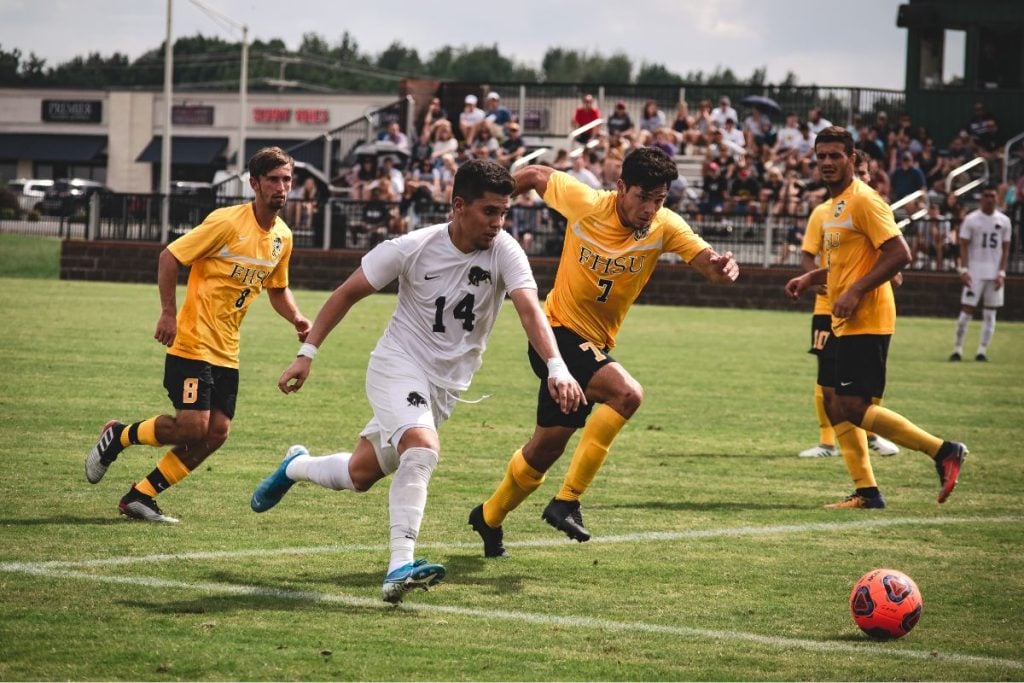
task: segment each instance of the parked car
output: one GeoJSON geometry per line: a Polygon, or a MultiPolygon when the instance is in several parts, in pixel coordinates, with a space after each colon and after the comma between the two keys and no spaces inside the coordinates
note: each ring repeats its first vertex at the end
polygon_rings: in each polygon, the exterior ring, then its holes
{"type": "Polygon", "coordinates": [[[107,193],[111,191],[101,183],[95,181],[75,178],[76,179],[57,179],[47,191],[39,205],[40,212],[46,215],[65,216],[74,215],[85,212],[91,197],[96,193],[107,193]]]}
{"type": "Polygon", "coordinates": [[[53,186],[54,181],[50,179],[29,179],[21,178],[7,182],[7,189],[16,195],[21,209],[26,212],[35,209],[44,197],[45,191],[53,186]]]}

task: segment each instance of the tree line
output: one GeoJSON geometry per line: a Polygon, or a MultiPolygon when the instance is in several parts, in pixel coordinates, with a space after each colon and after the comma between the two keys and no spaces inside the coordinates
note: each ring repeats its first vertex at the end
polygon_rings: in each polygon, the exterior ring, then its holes
{"type": "MultiPolygon", "coordinates": [[[[467,82],[578,83],[602,83],[651,85],[704,84],[757,86],[765,84],[766,70],[758,67],[748,78],[742,78],[727,67],[717,67],[713,72],[693,71],[678,75],[662,64],[642,62],[636,65],[625,53],[606,55],[556,47],[547,49],[539,68],[533,68],[501,53],[497,45],[443,46],[422,59],[418,51],[397,41],[375,56],[360,50],[357,40],[346,31],[333,45],[317,33],[306,33],[298,50],[290,51],[281,39],[253,41],[250,46],[249,84],[251,90],[307,90],[325,92],[390,92],[402,78],[417,78],[467,82]]],[[[134,60],[119,52],[106,56],[96,52],[53,65],[31,51],[26,57],[19,48],[7,49],[0,44],[0,87],[157,88],[163,84],[164,48],[162,44],[134,60]]],[[[198,35],[179,38],[174,42],[174,82],[177,87],[223,89],[237,86],[239,80],[241,43],[198,35]]],[[[796,85],[796,76],[790,71],[781,86],[796,85]]]]}

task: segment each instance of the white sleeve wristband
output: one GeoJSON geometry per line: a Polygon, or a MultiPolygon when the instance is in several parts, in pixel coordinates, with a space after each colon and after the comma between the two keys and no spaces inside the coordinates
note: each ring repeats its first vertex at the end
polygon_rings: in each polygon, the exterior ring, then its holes
{"type": "Polygon", "coordinates": [[[315,358],[318,352],[318,347],[312,344],[307,343],[303,343],[300,347],[297,353],[297,357],[302,356],[310,358],[311,360],[315,358]]]}
{"type": "Polygon", "coordinates": [[[547,366],[549,374],[549,379],[553,379],[557,382],[569,381],[572,377],[564,360],[558,357],[553,357],[547,361],[547,366]]]}

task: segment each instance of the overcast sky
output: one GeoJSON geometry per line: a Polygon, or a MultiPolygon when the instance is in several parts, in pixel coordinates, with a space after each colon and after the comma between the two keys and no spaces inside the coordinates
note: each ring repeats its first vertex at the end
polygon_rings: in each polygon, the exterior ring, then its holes
{"type": "MultiPolygon", "coordinates": [[[[798,83],[903,89],[907,30],[895,27],[899,0],[780,0],[518,0],[514,2],[450,0],[340,0],[301,0],[293,3],[268,0],[201,0],[205,5],[249,27],[252,39],[281,38],[290,49],[297,49],[304,33],[316,32],[334,46],[347,29],[364,53],[378,54],[396,39],[425,59],[440,46],[498,45],[501,54],[538,69],[546,49],[555,46],[608,56],[621,51],[638,67],[642,62],[658,63],[681,75],[698,70],[708,73],[724,65],[745,79],[757,68],[766,67],[769,82],[781,81],[789,70],[797,74],[798,83]]],[[[167,0],[0,0],[0,45],[6,52],[18,47],[24,55],[34,52],[51,66],[90,52],[127,54],[132,59],[161,44],[165,34],[167,0]]],[[[173,0],[173,36],[203,34],[237,42],[242,34],[208,16],[190,0],[173,0]]]]}

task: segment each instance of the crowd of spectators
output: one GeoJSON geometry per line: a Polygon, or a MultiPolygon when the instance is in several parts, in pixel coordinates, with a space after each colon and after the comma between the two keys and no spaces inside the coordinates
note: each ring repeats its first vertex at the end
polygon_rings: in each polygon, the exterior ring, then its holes
{"type": "MultiPolygon", "coordinates": [[[[762,106],[745,107],[742,118],[728,96],[720,97],[715,107],[710,100],[700,101],[693,113],[685,100],[678,103],[671,120],[653,99],[632,112],[626,100],[619,100],[603,118],[592,94],[584,94],[570,121],[575,149],[557,149],[550,164],[595,188],[614,189],[625,155],[635,146],[656,146],[672,156],[700,160],[700,179],[682,177],[671,187],[667,206],[683,214],[703,231],[761,224],[770,218],[785,240],[778,260],[794,260],[805,220],[814,207],[828,196],[818,174],[813,149],[816,133],[832,124],[816,106],[803,113],[774,111],[762,106]]],[[[416,206],[450,203],[453,177],[460,163],[473,158],[491,158],[509,168],[527,152],[519,120],[502,104],[500,94],[492,91],[485,96],[482,109],[476,95],[465,96],[462,111],[451,117],[434,97],[407,138],[394,121],[377,138],[392,145],[397,153],[360,158],[344,179],[353,198],[390,207],[375,219],[381,233],[397,234],[417,227],[416,206]]],[[[977,156],[987,159],[992,178],[1001,174],[1002,140],[996,119],[977,103],[964,127],[953,139],[936,144],[923,126],[915,125],[908,114],[901,112],[893,123],[886,111],[854,115],[848,126],[860,155],[868,159],[870,183],[890,204],[921,190],[921,196],[898,211],[898,216],[920,214],[905,230],[921,266],[943,269],[956,267],[956,230],[964,213],[960,198],[945,189],[948,172],[977,156]]],[[[526,246],[545,215],[539,196],[517,198],[509,228],[526,246]]],[[[1003,211],[1020,211],[1016,198],[1024,194],[1024,186],[1000,188],[1003,211]]]]}

